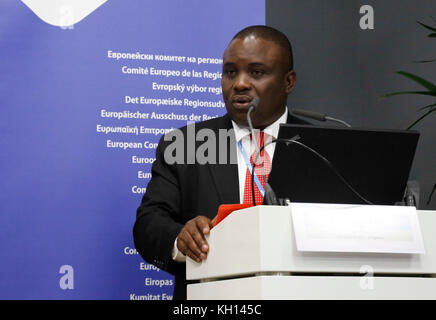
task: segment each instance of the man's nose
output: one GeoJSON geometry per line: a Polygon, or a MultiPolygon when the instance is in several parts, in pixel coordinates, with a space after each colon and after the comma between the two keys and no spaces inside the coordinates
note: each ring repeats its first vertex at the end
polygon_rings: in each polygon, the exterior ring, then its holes
{"type": "Polygon", "coordinates": [[[251,89],[251,83],[248,75],[244,73],[240,73],[235,80],[234,85],[234,89],[237,91],[242,91],[251,89]]]}

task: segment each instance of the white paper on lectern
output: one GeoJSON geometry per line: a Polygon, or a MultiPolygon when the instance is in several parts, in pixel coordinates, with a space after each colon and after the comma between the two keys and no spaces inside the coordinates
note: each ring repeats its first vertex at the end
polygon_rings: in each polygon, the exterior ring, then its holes
{"type": "Polygon", "coordinates": [[[295,236],[298,251],[327,252],[349,252],[390,253],[421,254],[425,253],[422,235],[417,214],[415,207],[357,205],[292,203],[291,208],[295,236]]]}

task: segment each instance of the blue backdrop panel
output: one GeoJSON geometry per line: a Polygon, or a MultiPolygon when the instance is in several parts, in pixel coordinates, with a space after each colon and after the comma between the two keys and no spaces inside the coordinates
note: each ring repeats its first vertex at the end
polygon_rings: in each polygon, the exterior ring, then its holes
{"type": "Polygon", "coordinates": [[[0,275],[0,299],[105,299],[164,298],[172,296],[173,277],[145,263],[133,248],[132,229],[136,212],[149,178],[151,163],[136,163],[136,158],[151,162],[155,154],[155,146],[163,129],[184,126],[192,113],[202,117],[223,115],[222,96],[213,92],[172,92],[156,89],[156,85],[195,85],[208,88],[220,88],[220,79],[132,74],[131,70],[169,69],[177,71],[220,72],[222,66],[210,60],[198,64],[198,58],[220,59],[224,49],[235,32],[248,25],[264,23],[264,0],[178,1],[174,0],[146,1],[142,0],[108,1],[84,19],[70,28],[61,28],[45,23],[21,1],[3,0],[0,5],[0,252],[2,265],[0,275]],[[154,100],[149,103],[126,103],[126,96],[134,98],[173,99],[207,103],[216,107],[160,105],[154,100]],[[185,57],[185,61],[156,61],[157,55],[185,57]],[[134,142],[142,148],[113,147],[114,142],[134,142]],[[157,115],[177,115],[180,120],[157,119],[157,115]],[[131,114],[142,115],[146,119],[137,119],[131,114]],[[195,62],[187,62],[188,57],[195,57],[195,62]],[[153,132],[145,128],[160,129],[153,132]],[[120,131],[107,133],[103,130],[120,131]],[[137,133],[128,128],[137,128],[137,133]]]}

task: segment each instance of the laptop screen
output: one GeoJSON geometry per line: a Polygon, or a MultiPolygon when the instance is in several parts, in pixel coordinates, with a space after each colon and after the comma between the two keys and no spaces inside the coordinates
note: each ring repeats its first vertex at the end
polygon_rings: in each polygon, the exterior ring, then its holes
{"type": "MultiPolygon", "coordinates": [[[[298,141],[315,150],[329,161],[341,175],[360,195],[374,204],[392,205],[403,199],[419,136],[417,131],[367,129],[353,128],[343,128],[302,125],[282,124],[279,131],[279,139],[292,139],[298,136],[298,141]]],[[[288,144],[277,142],[272,164],[272,170],[268,180],[278,198],[288,198],[294,202],[335,203],[364,204],[365,202],[348,187],[322,159],[306,149],[294,143],[288,144]]]]}

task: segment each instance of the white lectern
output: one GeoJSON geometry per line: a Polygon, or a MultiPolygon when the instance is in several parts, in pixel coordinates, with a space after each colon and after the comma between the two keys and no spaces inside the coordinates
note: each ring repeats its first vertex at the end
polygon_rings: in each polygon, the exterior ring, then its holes
{"type": "Polygon", "coordinates": [[[298,251],[295,238],[291,206],[258,206],[233,212],[212,230],[208,238],[210,249],[207,259],[199,264],[188,258],[186,275],[188,280],[201,280],[187,286],[187,299],[192,300],[227,299],[231,300],[296,299],[436,299],[436,211],[417,211],[425,250],[424,254],[345,252],[308,252],[298,251]]]}

